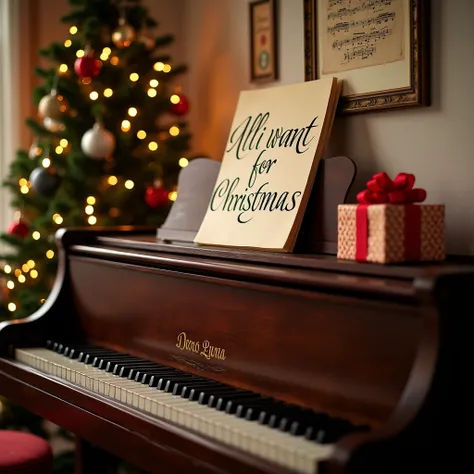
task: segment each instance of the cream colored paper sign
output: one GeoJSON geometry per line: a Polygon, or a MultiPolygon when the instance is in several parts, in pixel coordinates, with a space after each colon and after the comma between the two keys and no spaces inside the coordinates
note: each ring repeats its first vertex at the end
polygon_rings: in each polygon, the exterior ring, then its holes
{"type": "Polygon", "coordinates": [[[318,162],[324,150],[333,120],[335,108],[341,87],[334,78],[241,92],[227,143],[221,167],[207,211],[195,240],[199,244],[219,245],[288,251],[292,250],[315,175],[318,162]]]}

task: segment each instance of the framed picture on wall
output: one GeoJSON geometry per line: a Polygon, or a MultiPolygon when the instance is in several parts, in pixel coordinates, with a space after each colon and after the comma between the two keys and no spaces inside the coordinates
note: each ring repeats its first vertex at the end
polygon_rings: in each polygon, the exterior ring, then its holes
{"type": "Polygon", "coordinates": [[[345,114],[412,106],[430,106],[429,61],[429,0],[304,0],[305,80],[313,80],[332,75],[343,80],[340,111],[345,114]]]}
{"type": "Polygon", "coordinates": [[[251,81],[261,83],[275,81],[278,77],[277,38],[277,27],[276,0],[257,0],[249,3],[250,17],[250,61],[251,81]]]}

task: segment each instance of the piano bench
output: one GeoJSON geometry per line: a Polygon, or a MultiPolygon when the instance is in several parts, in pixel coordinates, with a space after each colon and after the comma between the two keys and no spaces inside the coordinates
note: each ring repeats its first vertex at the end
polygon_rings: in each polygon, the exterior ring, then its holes
{"type": "Polygon", "coordinates": [[[43,439],[37,436],[27,433],[12,431],[0,430],[0,474],[52,474],[53,458],[52,451],[50,445],[43,439]]]}

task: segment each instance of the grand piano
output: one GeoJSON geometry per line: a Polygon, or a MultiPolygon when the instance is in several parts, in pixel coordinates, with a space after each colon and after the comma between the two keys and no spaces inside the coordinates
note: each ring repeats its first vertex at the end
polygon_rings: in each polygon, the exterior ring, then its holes
{"type": "Polygon", "coordinates": [[[388,266],[339,261],[333,256],[271,253],[159,243],[150,229],[122,228],[90,230],[58,230],[60,262],[54,289],[40,310],[26,319],[0,324],[0,394],[74,433],[78,440],[77,474],[106,473],[91,453],[94,445],[150,473],[263,473],[362,474],[458,472],[460,462],[469,462],[468,450],[471,412],[465,376],[467,322],[474,285],[474,265],[455,261],[439,264],[388,266]]]}

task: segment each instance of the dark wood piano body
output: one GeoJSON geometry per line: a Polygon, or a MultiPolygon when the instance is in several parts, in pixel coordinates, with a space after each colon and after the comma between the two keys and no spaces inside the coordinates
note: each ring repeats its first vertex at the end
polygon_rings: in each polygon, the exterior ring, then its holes
{"type": "Polygon", "coordinates": [[[40,345],[48,337],[76,337],[284,400],[372,426],[372,432],[351,435],[339,441],[334,457],[323,465],[320,472],[365,474],[426,471],[447,462],[453,468],[456,457],[450,453],[462,445],[459,425],[468,412],[464,373],[466,354],[465,334],[469,297],[474,289],[474,267],[463,264],[412,266],[385,266],[336,261],[335,257],[274,254],[224,249],[182,247],[156,244],[154,231],[104,230],[68,230],[57,233],[61,256],[56,285],[43,307],[28,319],[0,325],[0,394],[149,472],[283,473],[282,469],[85,390],[12,360],[12,348],[40,345]],[[184,331],[189,340],[200,342],[200,351],[179,350],[176,337],[184,331]],[[217,348],[210,360],[201,354],[204,340],[217,348]]]}

